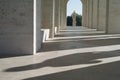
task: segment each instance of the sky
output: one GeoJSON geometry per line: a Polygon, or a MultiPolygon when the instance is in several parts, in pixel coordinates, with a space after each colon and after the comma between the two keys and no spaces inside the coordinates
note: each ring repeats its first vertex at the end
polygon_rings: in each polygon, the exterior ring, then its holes
{"type": "Polygon", "coordinates": [[[67,4],[67,16],[69,16],[73,13],[74,9],[77,13],[82,15],[82,4],[80,0],[69,0],[67,4]]]}

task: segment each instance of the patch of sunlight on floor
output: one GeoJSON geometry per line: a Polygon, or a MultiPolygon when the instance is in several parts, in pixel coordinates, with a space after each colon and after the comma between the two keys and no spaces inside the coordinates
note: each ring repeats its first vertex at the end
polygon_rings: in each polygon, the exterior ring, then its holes
{"type": "Polygon", "coordinates": [[[97,35],[96,32],[100,33],[98,32],[100,31],[94,31],[92,28],[92,30],[82,27],[80,28],[75,28],[72,31],[73,28],[68,28],[68,30],[63,30],[63,33],[59,33],[60,36],[56,37],[52,40],[53,39],[46,41],[48,42],[42,43],[46,45],[42,48],[49,51],[38,52],[38,54],[29,56],[13,57],[5,58],[1,58],[0,61],[0,80],[119,80],[119,73],[120,73],[119,69],[120,63],[119,65],[120,57],[120,46],[119,42],[120,34],[113,34],[105,35],[101,34],[97,35]],[[78,31],[77,32],[77,36],[75,32],[75,34],[71,36],[65,34],[74,33],[74,31],[78,31]],[[83,35],[80,33],[84,33],[84,34],[88,33],[92,33],[93,31],[94,35],[83,35]],[[80,32],[79,31],[78,29],[83,29],[84,31],[80,32]],[[100,78],[100,79],[97,78],[101,77],[100,78]],[[98,43],[99,41],[99,45],[98,43]]]}
{"type": "MultiPolygon", "coordinates": [[[[92,52],[98,52],[111,51],[120,50],[120,45],[110,45],[106,46],[102,46],[98,47],[100,46],[96,47],[84,48],[75,49],[63,50],[51,51],[47,52],[43,52],[44,54],[42,55],[51,53],[51,55],[59,54],[62,55],[62,54],[67,55],[68,53],[68,55],[77,53],[81,53],[92,52]],[[58,53],[55,53],[56,52],[58,53]]],[[[39,55],[39,54],[38,53],[38,55],[39,55]]]]}
{"type": "Polygon", "coordinates": [[[99,65],[110,63],[120,61],[120,56],[118,56],[116,57],[107,58],[95,59],[101,61],[100,63],[86,64],[74,65],[70,66],[58,67],[53,67],[47,66],[43,68],[41,68],[41,70],[38,69],[34,71],[40,70],[39,71],[43,73],[39,74],[39,76],[42,76],[50,74],[58,73],[72,70],[85,68],[99,65]],[[46,70],[48,71],[45,71],[46,70]]]}
{"type": "Polygon", "coordinates": [[[63,42],[74,41],[87,40],[98,40],[107,39],[105,40],[110,39],[116,39],[120,38],[120,34],[116,34],[118,35],[103,35],[89,36],[80,36],[68,37],[64,37],[54,38],[53,40],[49,40],[44,43],[55,42],[63,42]]]}

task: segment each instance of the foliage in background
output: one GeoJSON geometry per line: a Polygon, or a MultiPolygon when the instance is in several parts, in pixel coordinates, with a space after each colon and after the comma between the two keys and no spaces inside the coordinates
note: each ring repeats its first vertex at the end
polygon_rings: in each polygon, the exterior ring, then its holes
{"type": "Polygon", "coordinates": [[[81,15],[77,15],[76,18],[76,26],[82,26],[82,16],[81,15]]]}
{"type": "MultiPolygon", "coordinates": [[[[82,26],[82,16],[77,14],[76,19],[76,26],[82,26]]],[[[67,26],[72,26],[72,20],[73,22],[72,17],[72,16],[67,16],[67,26]]]]}
{"type": "Polygon", "coordinates": [[[72,23],[73,19],[72,21],[72,16],[67,16],[67,26],[72,26],[72,23]]]}

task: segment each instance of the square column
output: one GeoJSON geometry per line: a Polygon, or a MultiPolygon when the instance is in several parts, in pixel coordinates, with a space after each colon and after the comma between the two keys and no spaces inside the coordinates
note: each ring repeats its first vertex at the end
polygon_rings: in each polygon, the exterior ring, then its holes
{"type": "Polygon", "coordinates": [[[42,0],[42,28],[45,29],[50,29],[50,36],[48,37],[53,38],[54,36],[54,32],[55,22],[54,24],[55,20],[55,2],[54,1],[56,0],[42,0]]]}
{"type": "Polygon", "coordinates": [[[57,0],[59,1],[58,10],[58,28],[60,32],[61,22],[61,0],[57,0]]]}
{"type": "Polygon", "coordinates": [[[67,0],[61,0],[60,3],[60,13],[61,19],[60,23],[61,21],[60,25],[61,23],[60,30],[66,29],[66,18],[67,6],[67,0]]]}
{"type": "Polygon", "coordinates": [[[108,3],[108,9],[107,7],[108,11],[108,22],[107,33],[118,33],[116,34],[120,33],[120,0],[106,0],[108,1],[107,5],[108,3]]]}
{"type": "Polygon", "coordinates": [[[14,54],[17,55],[30,54],[34,54],[39,50],[41,46],[41,42],[40,37],[41,39],[40,28],[41,24],[40,22],[41,16],[39,15],[41,15],[40,11],[41,7],[41,0],[0,0],[0,55],[10,55],[14,54]],[[36,16],[37,14],[38,18],[36,16]],[[39,23],[37,23],[38,21],[39,23]],[[38,3],[40,4],[37,4],[38,3]]]}
{"type": "Polygon", "coordinates": [[[98,0],[93,0],[93,29],[97,29],[98,19],[98,0]]]}
{"type": "Polygon", "coordinates": [[[89,27],[89,0],[86,0],[86,27],[89,27]]]}
{"type": "Polygon", "coordinates": [[[57,0],[55,2],[55,27],[57,27],[57,32],[59,32],[59,2],[61,1],[57,0]]]}
{"type": "Polygon", "coordinates": [[[83,7],[82,12],[82,26],[85,27],[86,27],[87,19],[87,0],[83,0],[82,3],[83,4],[82,7],[83,7]]]}
{"type": "Polygon", "coordinates": [[[107,0],[99,0],[98,4],[99,2],[98,6],[99,4],[98,12],[99,16],[98,14],[98,26],[97,30],[104,31],[106,31],[106,23],[107,15],[106,17],[107,13],[106,14],[107,10],[107,4],[106,6],[107,0]]]}
{"type": "Polygon", "coordinates": [[[89,0],[89,28],[92,28],[93,24],[92,25],[93,21],[93,0],[89,0]]]}

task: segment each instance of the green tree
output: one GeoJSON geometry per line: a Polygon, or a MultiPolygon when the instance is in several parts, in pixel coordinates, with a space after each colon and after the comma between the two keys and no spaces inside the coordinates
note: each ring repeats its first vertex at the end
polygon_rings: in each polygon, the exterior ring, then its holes
{"type": "Polygon", "coordinates": [[[77,15],[76,18],[76,26],[82,26],[82,16],[81,15],[77,15]]]}
{"type": "Polygon", "coordinates": [[[72,26],[72,17],[71,16],[67,16],[67,26],[72,26]]]}
{"type": "MultiPolygon", "coordinates": [[[[76,26],[82,26],[82,16],[78,14],[76,16],[76,26]]],[[[73,22],[72,17],[72,16],[67,16],[67,26],[72,26],[72,20],[73,22]]]]}

